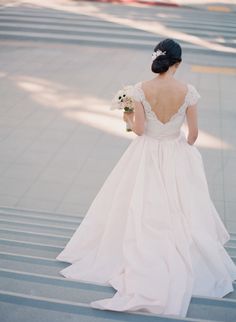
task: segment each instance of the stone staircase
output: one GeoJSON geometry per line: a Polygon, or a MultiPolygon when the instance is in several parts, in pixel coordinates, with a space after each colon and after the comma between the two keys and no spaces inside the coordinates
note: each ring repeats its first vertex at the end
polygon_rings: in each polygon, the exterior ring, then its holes
{"type": "MultiPolygon", "coordinates": [[[[157,33],[152,33],[152,25],[157,22],[165,28],[172,30],[198,38],[205,42],[213,42],[218,46],[222,46],[222,38],[224,46],[231,48],[231,50],[218,51],[212,46],[206,46],[202,45],[196,41],[187,41],[186,36],[179,40],[185,54],[184,58],[196,64],[201,64],[211,66],[216,66],[231,67],[235,65],[235,43],[234,38],[236,22],[234,11],[227,13],[227,20],[224,12],[218,12],[203,10],[197,10],[189,6],[178,10],[178,14],[176,14],[176,8],[159,7],[158,12],[152,12],[154,8],[136,7],[128,6],[124,7],[118,6],[112,8],[107,6],[97,6],[96,12],[84,10],[82,5],[79,11],[75,0],[74,3],[74,11],[67,12],[68,5],[64,6],[65,10],[57,10],[55,3],[55,8],[46,5],[45,7],[30,5],[30,0],[28,4],[17,6],[11,5],[5,6],[0,0],[0,41],[8,41],[41,42],[55,44],[63,44],[96,46],[108,48],[130,48],[138,50],[152,50],[154,44],[162,40],[162,35],[157,33]],[[129,24],[122,20],[123,16],[130,17],[129,24]],[[140,21],[144,24],[140,29],[140,21]],[[148,29],[146,22],[151,24],[148,29]],[[121,22],[117,24],[116,19],[121,22]]],[[[72,9],[72,0],[70,3],[70,9],[72,9]]],[[[62,0],[60,4],[63,8],[62,0]]]]}
{"type": "MultiPolygon", "coordinates": [[[[165,317],[146,313],[131,313],[104,311],[93,309],[89,306],[90,301],[114,295],[114,290],[109,287],[79,282],[74,280],[66,279],[59,274],[60,270],[69,264],[55,260],[58,253],[62,250],[81,221],[83,217],[50,213],[38,211],[0,207],[0,322],[7,322],[50,322],[77,321],[81,322],[132,321],[139,322],[166,321],[170,322],[179,321],[199,322],[208,321],[215,321],[236,322],[236,291],[221,299],[206,297],[193,297],[186,318],[165,317]]],[[[231,234],[231,239],[225,248],[236,263],[236,234],[231,234]]]]}

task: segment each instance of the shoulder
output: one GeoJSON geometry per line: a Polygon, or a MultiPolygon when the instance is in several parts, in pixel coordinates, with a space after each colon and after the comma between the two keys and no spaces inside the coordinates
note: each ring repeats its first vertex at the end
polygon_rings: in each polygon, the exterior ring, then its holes
{"type": "Polygon", "coordinates": [[[139,81],[133,85],[133,98],[137,101],[142,101],[143,99],[143,94],[144,96],[143,92],[142,87],[143,82],[141,81],[139,81]]]}
{"type": "Polygon", "coordinates": [[[189,84],[185,82],[180,80],[175,79],[176,84],[177,84],[181,87],[186,88],[188,85],[189,84]]]}
{"type": "Polygon", "coordinates": [[[182,82],[184,81],[176,80],[175,81],[174,85],[175,91],[177,91],[181,93],[186,96],[188,94],[189,90],[188,83],[182,82]]]}
{"type": "Polygon", "coordinates": [[[148,79],[146,80],[141,80],[139,81],[134,85],[138,88],[145,89],[151,87],[153,84],[153,79],[148,79]]]}

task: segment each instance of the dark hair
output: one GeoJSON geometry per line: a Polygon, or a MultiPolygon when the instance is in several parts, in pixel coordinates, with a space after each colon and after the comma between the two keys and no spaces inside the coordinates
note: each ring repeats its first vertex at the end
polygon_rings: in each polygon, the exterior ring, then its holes
{"type": "Polygon", "coordinates": [[[171,66],[178,62],[181,62],[182,60],[181,56],[182,52],[181,46],[176,42],[172,39],[166,39],[157,44],[157,45],[154,50],[155,52],[158,50],[165,52],[165,55],[160,55],[153,60],[151,68],[152,72],[157,73],[162,73],[166,72],[169,68],[171,66]]]}

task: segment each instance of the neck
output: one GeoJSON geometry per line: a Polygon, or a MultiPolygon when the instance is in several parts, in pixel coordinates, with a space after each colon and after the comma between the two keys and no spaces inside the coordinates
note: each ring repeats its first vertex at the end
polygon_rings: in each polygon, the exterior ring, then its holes
{"type": "Polygon", "coordinates": [[[169,67],[168,71],[167,71],[164,73],[158,75],[157,77],[160,79],[170,79],[174,77],[174,71],[170,68],[169,67]]]}

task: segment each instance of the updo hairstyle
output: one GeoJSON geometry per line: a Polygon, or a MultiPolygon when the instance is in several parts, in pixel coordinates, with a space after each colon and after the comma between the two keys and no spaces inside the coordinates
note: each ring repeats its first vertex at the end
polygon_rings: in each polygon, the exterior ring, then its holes
{"type": "Polygon", "coordinates": [[[166,72],[169,68],[171,66],[178,62],[182,62],[181,54],[182,56],[182,50],[179,44],[173,40],[171,39],[166,39],[162,41],[155,47],[154,52],[156,52],[159,50],[163,52],[165,52],[165,54],[160,55],[153,60],[151,68],[152,72],[161,74],[162,73],[166,72]]]}

